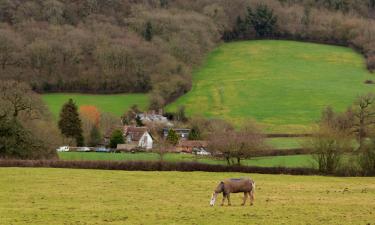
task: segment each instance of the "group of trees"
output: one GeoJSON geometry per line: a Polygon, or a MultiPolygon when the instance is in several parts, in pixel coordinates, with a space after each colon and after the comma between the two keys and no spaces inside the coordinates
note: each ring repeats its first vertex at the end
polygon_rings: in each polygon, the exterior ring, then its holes
{"type": "Polygon", "coordinates": [[[61,133],[65,139],[65,143],[68,143],[69,145],[86,146],[84,145],[93,147],[98,146],[104,143],[104,134],[112,135],[113,128],[119,126],[119,119],[111,114],[105,113],[101,113],[95,106],[89,105],[83,105],[78,108],[75,102],[70,98],[63,106],[60,112],[58,124],[61,133]]]}
{"type": "Polygon", "coordinates": [[[29,83],[37,92],[47,92],[70,91],[103,93],[124,92],[151,92],[151,107],[157,109],[187,92],[191,87],[191,75],[192,67],[200,63],[205,54],[216,46],[222,40],[264,38],[285,38],[353,46],[366,56],[368,69],[375,69],[375,44],[374,6],[373,0],[238,0],[229,1],[223,0],[206,1],[156,0],[141,1],[121,0],[104,1],[90,0],[77,1],[69,0],[46,0],[14,1],[0,0],[0,79],[16,79],[29,83]]]}
{"type": "Polygon", "coordinates": [[[32,91],[30,87],[26,83],[22,83],[17,81],[1,81],[0,86],[0,158],[40,159],[47,159],[56,157],[55,147],[60,143],[61,137],[47,110],[40,97],[32,91]]]}
{"type": "Polygon", "coordinates": [[[344,113],[336,113],[329,107],[324,110],[318,127],[312,138],[308,143],[308,147],[313,149],[315,158],[318,163],[319,170],[326,173],[347,172],[359,173],[367,175],[375,175],[375,96],[371,94],[360,96],[344,113]],[[349,160],[345,160],[345,155],[349,156],[349,160]],[[353,143],[356,139],[356,144],[353,143]]]}
{"type": "Polygon", "coordinates": [[[191,129],[189,136],[190,140],[208,140],[208,149],[214,156],[223,158],[229,166],[235,164],[240,165],[242,159],[247,159],[255,156],[263,151],[267,151],[268,147],[265,141],[265,136],[259,126],[254,121],[246,121],[241,128],[236,128],[226,121],[218,119],[207,119],[200,117],[194,117],[189,122],[191,129]]]}

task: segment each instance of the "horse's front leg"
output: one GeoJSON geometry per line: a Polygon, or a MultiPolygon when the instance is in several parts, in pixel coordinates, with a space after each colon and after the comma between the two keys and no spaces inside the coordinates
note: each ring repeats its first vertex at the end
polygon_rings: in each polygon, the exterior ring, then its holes
{"type": "Polygon", "coordinates": [[[222,201],[221,206],[224,206],[224,203],[226,198],[226,194],[224,193],[223,192],[223,197],[222,201]]]}
{"type": "Polygon", "coordinates": [[[230,195],[228,192],[227,196],[228,202],[228,206],[231,206],[230,195]]]}
{"type": "Polygon", "coordinates": [[[248,194],[249,193],[245,192],[244,193],[243,203],[240,205],[244,206],[246,203],[247,198],[248,194]]]}

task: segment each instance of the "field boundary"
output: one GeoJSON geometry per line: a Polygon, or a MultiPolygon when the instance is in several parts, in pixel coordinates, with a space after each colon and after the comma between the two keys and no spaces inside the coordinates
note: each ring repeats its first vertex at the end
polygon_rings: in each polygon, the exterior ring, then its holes
{"type": "Polygon", "coordinates": [[[318,170],[311,168],[297,168],[275,167],[240,166],[234,166],[216,165],[193,162],[176,162],[154,161],[78,161],[56,160],[10,160],[4,159],[0,161],[0,167],[25,167],[48,168],[61,168],[84,169],[118,170],[135,171],[173,171],[190,172],[194,171],[217,172],[237,172],[248,173],[271,174],[307,175],[322,175],[318,170]]]}

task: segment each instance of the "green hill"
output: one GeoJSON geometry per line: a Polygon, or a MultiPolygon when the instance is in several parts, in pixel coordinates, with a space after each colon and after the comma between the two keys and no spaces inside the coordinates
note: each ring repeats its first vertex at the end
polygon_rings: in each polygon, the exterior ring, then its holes
{"type": "Polygon", "coordinates": [[[106,112],[114,114],[112,115],[120,116],[134,104],[138,105],[141,109],[146,110],[149,103],[148,95],[144,94],[125,94],[103,95],[77,94],[68,94],[63,93],[59,94],[43,94],[42,98],[56,119],[63,104],[71,98],[76,102],[78,106],[85,105],[93,105],[97,107],[101,112],[106,112]]]}
{"type": "Polygon", "coordinates": [[[224,44],[209,54],[204,64],[195,71],[193,78],[193,89],[166,108],[172,111],[181,105],[185,105],[188,115],[202,115],[208,117],[216,117],[226,119],[240,125],[244,120],[254,119],[266,126],[268,131],[277,132],[293,132],[304,131],[308,126],[319,118],[322,109],[329,104],[338,110],[343,110],[359,95],[374,90],[374,86],[363,83],[367,79],[372,79],[373,75],[366,70],[364,59],[361,55],[348,48],[318,44],[287,41],[261,40],[263,41],[244,41],[224,44]]]}

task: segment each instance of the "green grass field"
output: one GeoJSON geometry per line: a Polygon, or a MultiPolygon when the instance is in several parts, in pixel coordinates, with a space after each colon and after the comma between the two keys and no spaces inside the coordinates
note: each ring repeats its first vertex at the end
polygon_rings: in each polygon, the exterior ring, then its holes
{"type": "Polygon", "coordinates": [[[80,106],[83,105],[93,105],[97,107],[101,112],[106,112],[114,114],[112,115],[120,116],[133,105],[135,104],[139,106],[139,108],[145,110],[149,104],[149,100],[148,95],[144,94],[123,94],[105,95],[101,95],[79,94],[62,93],[60,94],[45,94],[41,96],[45,102],[55,118],[57,118],[63,104],[71,98],[80,106]]]}
{"type": "Polygon", "coordinates": [[[247,41],[228,43],[222,45],[209,54],[204,64],[194,72],[192,90],[167,107],[168,110],[173,111],[180,105],[185,105],[188,115],[201,115],[226,119],[239,125],[247,119],[254,119],[264,125],[268,131],[277,132],[304,132],[309,129],[309,125],[318,119],[322,110],[326,106],[331,105],[337,110],[345,110],[358,95],[375,90],[374,86],[364,84],[365,79],[374,79],[373,75],[366,70],[364,58],[349,48],[318,44],[288,41],[261,40],[263,41],[247,41]]]}
{"type": "MultiPolygon", "coordinates": [[[[138,172],[93,170],[30,168],[0,168],[0,218],[1,224],[11,224],[15,225],[30,224],[36,225],[53,224],[133,224],[252,224],[375,224],[375,180],[371,178],[344,178],[313,176],[267,175],[253,174],[227,173],[187,172],[138,172]],[[209,206],[209,199],[218,182],[225,178],[244,177],[251,177],[256,181],[255,202],[254,206],[240,206],[242,199],[242,194],[231,194],[232,206],[209,206]]],[[[217,200],[220,204],[221,197],[217,200]]]]}
{"type": "MultiPolygon", "coordinates": [[[[159,156],[155,153],[114,153],[76,152],[59,152],[59,158],[63,160],[135,160],[133,161],[142,160],[160,160],[159,156]]],[[[280,166],[285,167],[315,167],[315,163],[311,155],[293,155],[291,156],[283,156],[261,157],[257,157],[250,159],[242,161],[242,165],[253,166],[272,167],[276,167],[280,166]]],[[[172,153],[164,155],[164,160],[169,161],[175,162],[182,161],[195,161],[203,163],[214,164],[219,164],[226,165],[226,161],[208,157],[199,157],[189,154],[176,154],[172,153]]]]}

